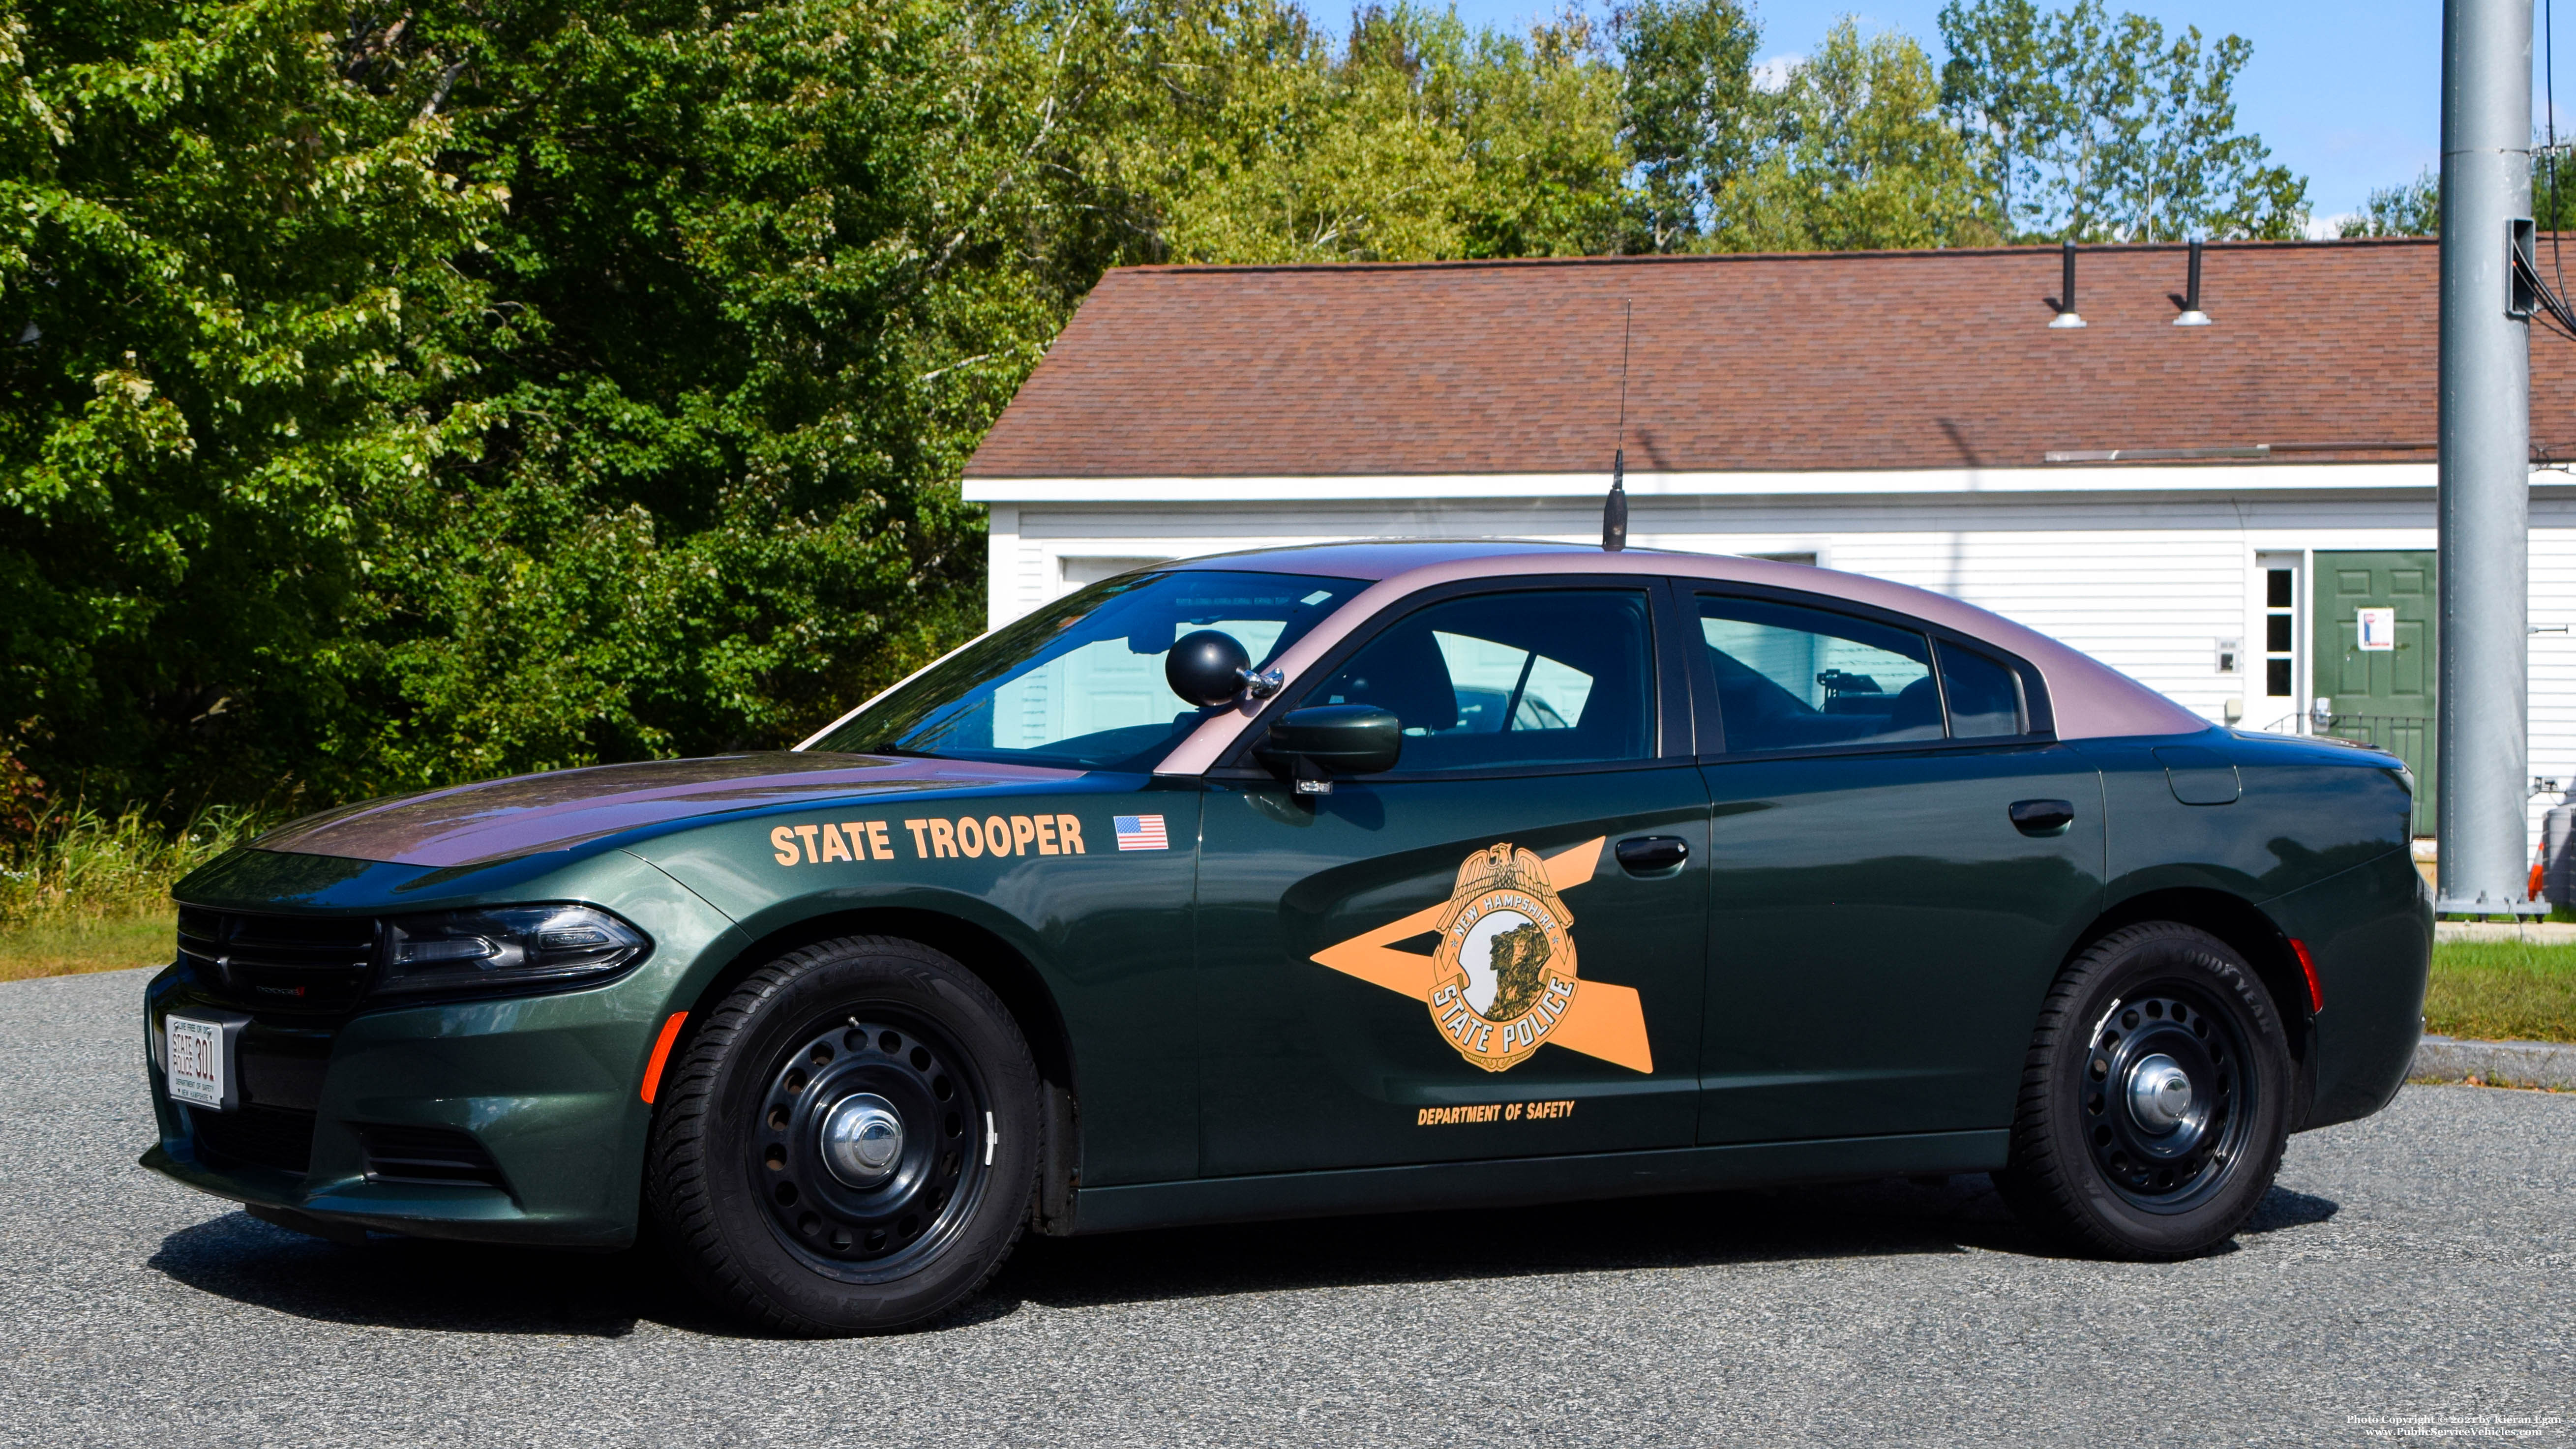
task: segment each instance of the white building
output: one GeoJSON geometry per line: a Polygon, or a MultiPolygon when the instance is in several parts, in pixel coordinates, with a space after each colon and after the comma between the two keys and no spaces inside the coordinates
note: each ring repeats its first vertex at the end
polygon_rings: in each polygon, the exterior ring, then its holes
{"type": "MultiPolygon", "coordinates": [[[[1146,561],[1272,544],[1405,535],[1596,539],[1614,444],[1625,443],[1633,545],[1791,558],[1945,591],[2062,638],[2215,720],[2288,730],[2322,704],[2336,729],[2395,747],[2429,777],[2434,709],[2436,248],[2426,241],[2210,245],[2200,303],[2208,325],[2181,325],[2188,254],[2179,245],[2083,251],[2074,326],[2061,322],[2060,253],[2050,249],[1284,268],[1142,268],[1112,272],[1094,292],[971,461],[964,496],[990,506],[990,617],[998,625],[1070,589],[1146,561]]],[[[2533,328],[2532,772],[2568,783],[2576,763],[2576,482],[2555,459],[2576,459],[2576,345],[2533,328]]]]}

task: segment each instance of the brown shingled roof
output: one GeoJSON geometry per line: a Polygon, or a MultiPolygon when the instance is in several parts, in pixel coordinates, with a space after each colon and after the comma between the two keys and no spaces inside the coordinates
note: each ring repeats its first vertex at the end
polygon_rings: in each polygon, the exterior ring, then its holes
{"type": "MultiPolygon", "coordinates": [[[[2209,245],[2201,299],[2215,326],[2173,327],[2187,262],[2182,246],[2088,248],[2080,254],[2077,302],[2087,328],[2050,330],[2060,262],[2056,248],[1264,268],[1138,267],[1108,273],[977,451],[969,479],[1595,472],[1607,464],[1617,408],[1623,300],[1635,304],[1627,452],[1635,470],[1707,471],[2035,466],[2067,450],[2284,447],[2303,460],[2433,459],[2438,250],[2429,240],[2209,245]]],[[[2576,344],[2534,327],[2534,446],[2562,459],[2576,451],[2576,344]]]]}

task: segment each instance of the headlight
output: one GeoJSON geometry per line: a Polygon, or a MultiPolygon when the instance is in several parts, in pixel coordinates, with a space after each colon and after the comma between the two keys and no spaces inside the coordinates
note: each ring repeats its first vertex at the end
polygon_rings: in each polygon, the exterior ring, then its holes
{"type": "Polygon", "coordinates": [[[615,916],[585,905],[506,906],[387,920],[382,966],[374,989],[377,994],[462,993],[529,988],[565,988],[611,978],[641,959],[652,944],[640,931],[615,916]]]}

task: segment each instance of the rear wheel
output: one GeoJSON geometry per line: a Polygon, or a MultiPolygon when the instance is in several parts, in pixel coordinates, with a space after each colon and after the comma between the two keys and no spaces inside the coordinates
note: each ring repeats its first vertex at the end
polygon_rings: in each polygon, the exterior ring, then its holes
{"type": "Polygon", "coordinates": [[[2287,1135],[2292,1069],[2282,1025],[2269,995],[2237,952],[2206,932],[2174,922],[2128,926],[2098,942],[2071,963],[2050,992],[2026,1063],[2006,1171],[1995,1177],[2006,1200],[2026,1224],[2083,1251],[2124,1258],[2167,1259],[2194,1255],[2232,1236],[2252,1213],[2272,1183],[2287,1135]]]}
{"type": "Polygon", "coordinates": [[[712,1298],[775,1330],[816,1336],[881,1331],[931,1318],[980,1289],[1009,1253],[1028,1215],[1036,1164],[1037,1074],[1021,1032],[993,992],[952,958],[913,941],[859,936],[807,946],[757,970],[713,1008],[663,1084],[647,1169],[653,1214],[688,1275],[712,1298]]]}

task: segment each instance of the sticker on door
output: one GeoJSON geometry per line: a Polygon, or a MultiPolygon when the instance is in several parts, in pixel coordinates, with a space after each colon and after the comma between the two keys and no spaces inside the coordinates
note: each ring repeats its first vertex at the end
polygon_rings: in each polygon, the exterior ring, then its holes
{"type": "Polygon", "coordinates": [[[1650,1074],[1652,1063],[1640,996],[1633,987],[1579,978],[1571,912],[1561,895],[1593,877],[1606,838],[1598,838],[1544,859],[1529,849],[1500,842],[1462,861],[1451,899],[1315,953],[1316,963],[1424,1002],[1435,1027],[1463,1059],[1489,1072],[1507,1072],[1550,1043],[1650,1074]],[[1440,942],[1430,957],[1391,949],[1391,943],[1436,930],[1440,942]]]}

